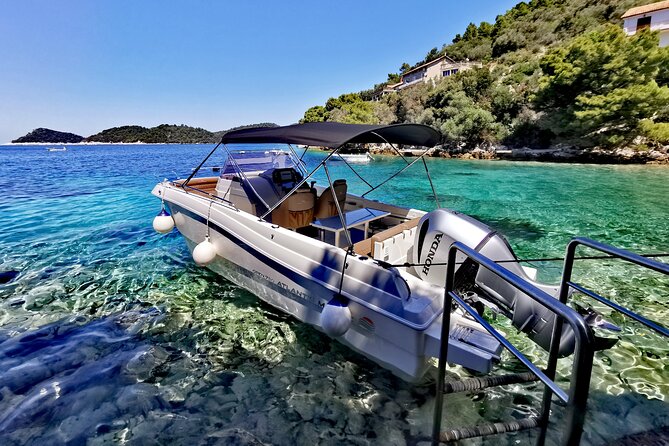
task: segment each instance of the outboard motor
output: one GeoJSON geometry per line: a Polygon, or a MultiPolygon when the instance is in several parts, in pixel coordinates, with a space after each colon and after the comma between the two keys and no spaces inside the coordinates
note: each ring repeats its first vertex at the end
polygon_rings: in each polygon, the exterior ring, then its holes
{"type": "MultiPolygon", "coordinates": [[[[424,266],[414,266],[415,273],[422,279],[430,283],[441,286],[445,286],[446,270],[449,248],[453,242],[458,241],[474,249],[493,261],[510,260],[517,259],[506,239],[489,227],[466,215],[447,209],[442,208],[431,212],[422,217],[418,225],[413,253],[413,262],[424,266]]],[[[487,269],[480,267],[458,252],[455,280],[456,288],[470,287],[476,289],[481,298],[501,307],[510,317],[514,326],[527,334],[536,343],[548,351],[556,315],[528,296],[487,269]]],[[[557,296],[558,287],[539,283],[530,278],[521,265],[516,262],[507,262],[499,264],[551,296],[557,296]]],[[[575,343],[573,329],[564,323],[559,352],[562,357],[573,353],[575,343]]]]}

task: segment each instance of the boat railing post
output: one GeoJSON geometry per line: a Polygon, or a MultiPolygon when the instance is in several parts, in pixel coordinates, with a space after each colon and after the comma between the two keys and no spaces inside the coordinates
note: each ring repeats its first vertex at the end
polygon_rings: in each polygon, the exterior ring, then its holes
{"type": "MultiPolygon", "coordinates": [[[[455,300],[458,305],[473,318],[549,388],[544,394],[542,412],[549,412],[550,398],[554,395],[567,404],[566,425],[561,444],[568,445],[578,444],[582,434],[591,375],[594,352],[594,338],[590,328],[581,315],[561,302],[522,278],[460,242],[454,242],[449,249],[445,294],[450,297],[444,301],[444,312],[450,305],[450,299],[455,300]],[[556,315],[556,321],[563,320],[568,323],[574,332],[575,346],[569,393],[565,392],[555,381],[526,357],[501,334],[462,299],[453,289],[453,280],[457,251],[508,283],[556,315]]],[[[439,378],[437,389],[443,389],[442,369],[447,358],[441,356],[443,351],[448,354],[443,342],[448,343],[449,328],[442,324],[442,335],[440,339],[439,378]]],[[[433,444],[438,443],[440,437],[441,411],[441,396],[435,394],[435,413],[433,429],[433,444]]],[[[550,356],[557,361],[560,336],[555,336],[551,342],[550,356]]],[[[541,419],[542,431],[539,438],[539,444],[545,443],[545,431],[548,419],[541,419]]]]}
{"type": "MultiPolygon", "coordinates": [[[[669,336],[669,330],[665,327],[611,301],[591,291],[572,281],[572,277],[576,250],[581,245],[607,254],[614,258],[629,262],[662,274],[669,275],[669,265],[639,255],[632,252],[586,238],[578,237],[571,240],[567,245],[560,287],[559,299],[561,303],[566,304],[569,297],[569,292],[572,288],[581,293],[596,300],[642,324],[663,336],[669,336]]],[[[587,389],[582,381],[577,383],[572,383],[572,394],[569,399],[574,401],[568,409],[571,413],[568,419],[572,422],[583,423],[586,402],[583,393],[587,399],[587,389]]],[[[557,361],[557,352],[559,341],[558,333],[561,332],[561,325],[555,324],[547,370],[549,376],[554,375],[557,361]]],[[[575,361],[573,374],[579,375],[584,374],[590,375],[592,367],[592,354],[586,351],[576,356],[579,361],[575,361]]],[[[543,415],[549,414],[550,396],[547,389],[544,395],[543,415]]],[[[577,347],[582,349],[593,348],[586,342],[577,347]]],[[[545,436],[545,429],[542,429],[542,436],[545,436]]],[[[579,438],[574,438],[575,443],[579,438]]]]}
{"type": "Polygon", "coordinates": [[[334,186],[331,179],[327,165],[328,164],[323,164],[324,169],[330,188],[338,215],[344,232],[346,236],[349,248],[353,245],[350,234],[348,230],[344,216],[340,205],[335,192],[334,186]]]}
{"type": "Polygon", "coordinates": [[[444,306],[442,316],[442,320],[438,366],[438,374],[436,386],[435,405],[433,420],[432,445],[435,446],[439,445],[439,440],[441,429],[441,422],[443,414],[443,403],[445,372],[447,360],[450,331],[450,325],[452,302],[451,291],[454,283],[455,261],[457,250],[451,249],[448,254],[446,281],[444,289],[444,306]]]}
{"type": "Polygon", "coordinates": [[[303,175],[307,172],[306,166],[302,158],[298,157],[297,153],[296,152],[292,146],[292,144],[287,144],[292,154],[291,157],[293,161],[294,164],[301,170],[303,175]]]}
{"type": "Polygon", "coordinates": [[[190,181],[197,173],[202,167],[207,160],[213,155],[223,141],[219,142],[197,167],[182,184],[183,187],[187,186],[187,185],[190,181]]]}

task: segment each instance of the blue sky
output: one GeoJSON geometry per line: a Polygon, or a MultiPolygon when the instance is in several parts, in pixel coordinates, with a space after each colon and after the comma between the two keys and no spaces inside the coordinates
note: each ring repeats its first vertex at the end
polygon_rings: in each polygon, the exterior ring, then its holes
{"type": "Polygon", "coordinates": [[[514,0],[354,1],[245,1],[231,2],[207,0],[182,1],[78,0],[0,0],[0,143],[12,140],[40,126],[87,136],[110,127],[132,124],[152,126],[164,123],[199,126],[214,131],[254,122],[294,123],[311,105],[323,104],[329,97],[369,88],[385,80],[388,72],[397,72],[402,62],[416,63],[431,49],[451,41],[456,33],[462,33],[469,22],[492,21],[518,1],[514,0]]]}

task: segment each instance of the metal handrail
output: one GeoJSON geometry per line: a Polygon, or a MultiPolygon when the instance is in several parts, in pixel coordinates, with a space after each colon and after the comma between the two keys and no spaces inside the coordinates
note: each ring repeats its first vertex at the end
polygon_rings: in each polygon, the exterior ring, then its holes
{"type": "MultiPolygon", "coordinates": [[[[576,249],[580,245],[608,254],[614,258],[618,258],[661,273],[669,275],[669,265],[639,255],[634,253],[583,237],[575,237],[567,245],[559,293],[559,301],[566,305],[570,295],[570,289],[572,288],[614,309],[639,322],[657,332],[669,337],[669,332],[666,328],[635,313],[571,281],[576,249]]],[[[553,329],[549,357],[545,373],[553,379],[557,368],[559,338],[558,333],[562,332],[562,319],[557,319],[553,329]]],[[[548,388],[544,392],[544,399],[546,403],[543,407],[542,416],[548,417],[550,409],[550,398],[547,398],[548,388]]],[[[540,442],[545,439],[545,431],[541,432],[540,442]]]]}
{"type": "MultiPolygon", "coordinates": [[[[446,280],[444,292],[444,304],[441,333],[439,362],[432,441],[434,446],[438,444],[443,410],[443,391],[448,349],[448,341],[450,333],[450,318],[453,299],[508,350],[534,373],[546,386],[542,403],[544,415],[541,420],[542,433],[539,438],[539,444],[544,443],[548,422],[547,413],[550,407],[550,400],[554,394],[567,404],[566,428],[562,443],[566,445],[578,444],[582,433],[594,354],[594,338],[591,330],[583,318],[575,311],[543,291],[469,247],[460,242],[454,242],[449,249],[446,280]],[[454,292],[454,284],[456,257],[458,251],[479,265],[484,267],[557,315],[556,322],[566,320],[573,330],[575,337],[574,359],[568,394],[559,387],[548,372],[544,373],[529,360],[454,292]]],[[[548,356],[557,358],[560,335],[553,336],[548,356]]]]}
{"type": "MultiPolygon", "coordinates": [[[[571,240],[568,244],[565,258],[564,269],[561,286],[561,289],[570,287],[585,295],[586,295],[642,324],[665,337],[669,337],[669,329],[630,310],[588,289],[577,283],[571,281],[571,278],[575,257],[576,248],[581,245],[610,255],[614,258],[624,260],[665,275],[669,275],[669,264],[653,260],[639,255],[632,252],[586,238],[582,237],[578,237],[571,240]]],[[[565,297],[568,297],[568,292],[565,291],[565,297]]]]}

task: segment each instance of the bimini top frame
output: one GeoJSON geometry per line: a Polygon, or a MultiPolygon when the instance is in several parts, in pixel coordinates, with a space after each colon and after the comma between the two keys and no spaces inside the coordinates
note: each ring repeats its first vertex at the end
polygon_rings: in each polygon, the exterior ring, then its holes
{"type": "MultiPolygon", "coordinates": [[[[417,124],[372,125],[348,124],[330,122],[312,123],[298,124],[281,127],[265,127],[242,129],[226,133],[219,142],[182,185],[186,187],[188,183],[220,145],[235,144],[260,144],[275,143],[325,147],[333,149],[320,163],[276,203],[260,216],[262,220],[305,183],[323,166],[326,170],[328,181],[332,187],[326,163],[344,144],[387,143],[398,153],[402,156],[393,144],[402,144],[420,146],[431,148],[440,142],[441,134],[429,126],[417,124]]],[[[366,194],[376,189],[406,169],[416,161],[409,163],[405,158],[406,166],[387,180],[365,192],[366,194]]],[[[427,152],[427,148],[417,159],[423,159],[423,163],[438,206],[438,199],[423,157],[427,152]]],[[[338,204],[335,200],[338,213],[344,228],[346,228],[344,216],[338,204]]],[[[359,178],[358,173],[349,166],[359,178]]],[[[351,244],[349,239],[349,249],[351,244]]]]}

